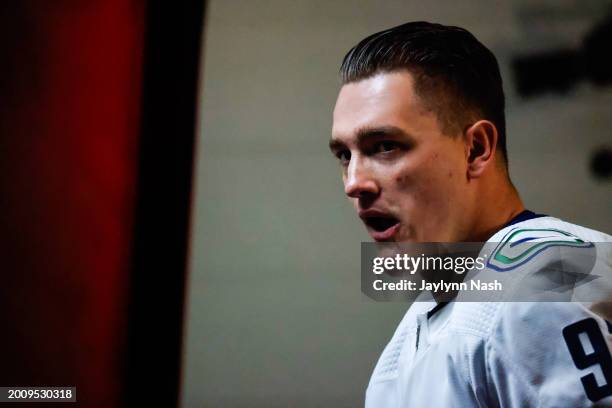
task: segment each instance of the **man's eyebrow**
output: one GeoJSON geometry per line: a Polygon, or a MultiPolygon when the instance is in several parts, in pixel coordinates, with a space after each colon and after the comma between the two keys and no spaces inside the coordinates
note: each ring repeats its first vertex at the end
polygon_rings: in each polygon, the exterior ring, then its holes
{"type": "MultiPolygon", "coordinates": [[[[403,130],[395,126],[377,126],[375,127],[365,127],[359,128],[356,132],[356,136],[357,144],[363,144],[368,139],[375,139],[392,136],[411,137],[403,130]]],[[[329,140],[329,147],[331,151],[336,151],[346,146],[343,142],[333,137],[329,140]]]]}
{"type": "Polygon", "coordinates": [[[400,128],[393,126],[378,126],[376,127],[364,127],[357,130],[356,135],[357,142],[360,144],[364,142],[368,139],[392,136],[408,136],[406,132],[400,128]]]}

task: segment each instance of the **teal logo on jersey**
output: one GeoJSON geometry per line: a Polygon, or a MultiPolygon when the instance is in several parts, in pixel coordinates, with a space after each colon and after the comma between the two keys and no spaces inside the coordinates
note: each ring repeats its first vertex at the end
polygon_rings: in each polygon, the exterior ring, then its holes
{"type": "Polygon", "coordinates": [[[494,270],[502,272],[514,269],[526,263],[540,253],[549,248],[562,246],[569,247],[588,248],[593,247],[593,243],[587,242],[568,232],[556,229],[548,228],[542,228],[540,229],[516,229],[509,232],[496,247],[488,261],[487,266],[494,270]]]}

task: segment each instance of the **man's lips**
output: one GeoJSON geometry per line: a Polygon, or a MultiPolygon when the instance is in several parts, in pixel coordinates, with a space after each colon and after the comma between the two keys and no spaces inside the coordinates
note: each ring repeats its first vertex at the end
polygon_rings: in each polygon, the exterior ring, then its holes
{"type": "Polygon", "coordinates": [[[379,210],[369,209],[371,210],[364,210],[359,212],[359,216],[364,222],[371,237],[377,241],[390,241],[398,231],[400,226],[399,220],[390,214],[379,210]]]}

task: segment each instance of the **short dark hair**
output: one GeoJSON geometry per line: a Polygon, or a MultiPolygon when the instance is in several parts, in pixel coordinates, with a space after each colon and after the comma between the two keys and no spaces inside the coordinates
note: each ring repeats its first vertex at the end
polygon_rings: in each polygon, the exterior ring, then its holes
{"type": "Polygon", "coordinates": [[[406,23],[368,36],[351,49],[344,58],[340,70],[342,83],[346,84],[368,78],[378,73],[405,70],[413,75],[415,82],[415,92],[437,115],[445,131],[458,130],[467,124],[465,118],[477,116],[495,123],[498,133],[498,147],[507,163],[505,116],[504,112],[505,102],[502,80],[497,61],[493,53],[480,42],[467,30],[457,27],[419,21],[406,23]]]}

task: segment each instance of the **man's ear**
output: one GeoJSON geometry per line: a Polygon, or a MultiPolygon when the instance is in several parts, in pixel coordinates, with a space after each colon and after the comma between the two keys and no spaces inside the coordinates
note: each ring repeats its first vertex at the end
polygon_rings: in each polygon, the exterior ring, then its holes
{"type": "Polygon", "coordinates": [[[482,175],[486,168],[493,165],[496,151],[498,135],[496,127],[492,122],[485,120],[480,120],[469,126],[465,131],[465,136],[467,151],[467,171],[468,178],[476,178],[482,175]]]}

